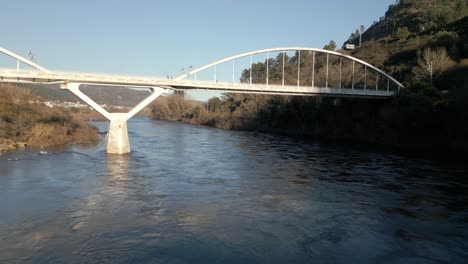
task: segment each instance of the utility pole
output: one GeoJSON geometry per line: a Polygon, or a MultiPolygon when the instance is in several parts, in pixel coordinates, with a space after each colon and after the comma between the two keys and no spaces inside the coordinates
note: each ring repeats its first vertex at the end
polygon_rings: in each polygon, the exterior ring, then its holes
{"type": "Polygon", "coordinates": [[[362,39],[362,35],[365,30],[365,28],[362,24],[359,28],[359,48],[361,48],[362,39]]]}
{"type": "Polygon", "coordinates": [[[359,48],[361,48],[362,38],[362,32],[360,32],[359,37],[359,48]]]}
{"type": "Polygon", "coordinates": [[[431,60],[430,63],[429,67],[430,71],[430,84],[432,87],[433,77],[433,60],[431,60]]]}

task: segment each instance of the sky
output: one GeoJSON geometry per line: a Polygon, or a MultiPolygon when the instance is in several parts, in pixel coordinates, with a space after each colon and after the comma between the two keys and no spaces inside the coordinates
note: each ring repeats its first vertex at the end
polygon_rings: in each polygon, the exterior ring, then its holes
{"type": "MultiPolygon", "coordinates": [[[[259,49],[278,47],[295,46],[321,48],[331,40],[335,40],[339,46],[362,24],[367,28],[380,18],[395,0],[328,0],[324,1],[308,0],[239,0],[235,1],[221,0],[115,0],[111,1],[85,0],[17,0],[2,2],[0,21],[2,27],[0,46],[28,58],[28,51],[32,52],[37,63],[51,70],[148,76],[157,77],[178,76],[184,73],[180,70],[191,65],[196,68],[217,60],[234,55],[259,49]]],[[[195,99],[206,99],[207,95],[196,95],[195,99]]]]}

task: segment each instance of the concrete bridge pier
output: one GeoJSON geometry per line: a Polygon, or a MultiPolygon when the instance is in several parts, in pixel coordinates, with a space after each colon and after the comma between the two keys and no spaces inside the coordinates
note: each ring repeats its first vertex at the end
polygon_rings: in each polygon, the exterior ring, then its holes
{"type": "MultiPolygon", "coordinates": [[[[167,90],[159,87],[148,87],[152,92],[149,96],[138,104],[127,113],[110,113],[85,94],[79,89],[80,85],[85,84],[85,83],[66,83],[60,86],[63,89],[67,89],[76,95],[94,109],[110,121],[108,134],[106,148],[107,154],[125,154],[130,152],[130,146],[127,125],[127,120],[134,116],[163,93],[167,93],[167,90]]],[[[90,84],[86,83],[88,85],[98,85],[96,84],[90,84]]]]}
{"type": "Polygon", "coordinates": [[[130,146],[127,127],[127,114],[115,113],[111,113],[107,142],[106,149],[107,153],[112,154],[124,154],[130,152],[130,146]]]}

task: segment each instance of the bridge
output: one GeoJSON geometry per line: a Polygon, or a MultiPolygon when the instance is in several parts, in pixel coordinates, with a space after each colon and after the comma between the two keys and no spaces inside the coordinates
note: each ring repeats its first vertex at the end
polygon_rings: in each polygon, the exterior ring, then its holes
{"type": "Polygon", "coordinates": [[[107,154],[124,154],[130,152],[130,146],[128,137],[127,120],[131,118],[161,95],[173,90],[191,91],[189,90],[222,92],[229,93],[244,93],[285,95],[350,97],[383,98],[391,97],[404,86],[391,76],[374,66],[364,61],[339,52],[321,49],[300,47],[283,47],[258,50],[229,57],[200,67],[175,78],[159,78],[66,72],[52,71],[4,48],[0,48],[0,52],[16,61],[16,68],[0,69],[0,82],[21,83],[37,83],[49,85],[59,84],[62,89],[69,90],[110,121],[107,143],[107,154]],[[147,88],[152,92],[149,96],[138,104],[127,113],[110,113],[80,90],[81,85],[102,85],[147,88]],[[228,64],[232,71],[232,81],[220,80],[222,74],[218,69],[228,64]],[[236,78],[236,62],[248,59],[248,67],[236,78]],[[260,62],[254,63],[253,58],[266,55],[265,59],[260,62]],[[29,69],[20,68],[24,63],[29,69]],[[271,54],[278,54],[275,58],[270,57],[271,54]],[[291,58],[288,53],[295,52],[291,58]],[[204,78],[199,77],[204,74],[204,78]]]}

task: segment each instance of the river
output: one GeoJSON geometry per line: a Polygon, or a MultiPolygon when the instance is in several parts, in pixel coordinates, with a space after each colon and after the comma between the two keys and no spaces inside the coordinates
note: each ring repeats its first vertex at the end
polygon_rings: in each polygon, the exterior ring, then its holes
{"type": "MultiPolygon", "coordinates": [[[[43,155],[32,149],[0,155],[0,263],[462,263],[468,259],[468,169],[448,163],[302,141],[274,135],[220,130],[171,122],[134,118],[128,123],[132,151],[131,155],[106,155],[104,144],[90,148],[70,147],[63,149],[45,149],[48,153],[43,155]]],[[[107,130],[107,123],[97,122],[100,131],[107,130]]]]}

